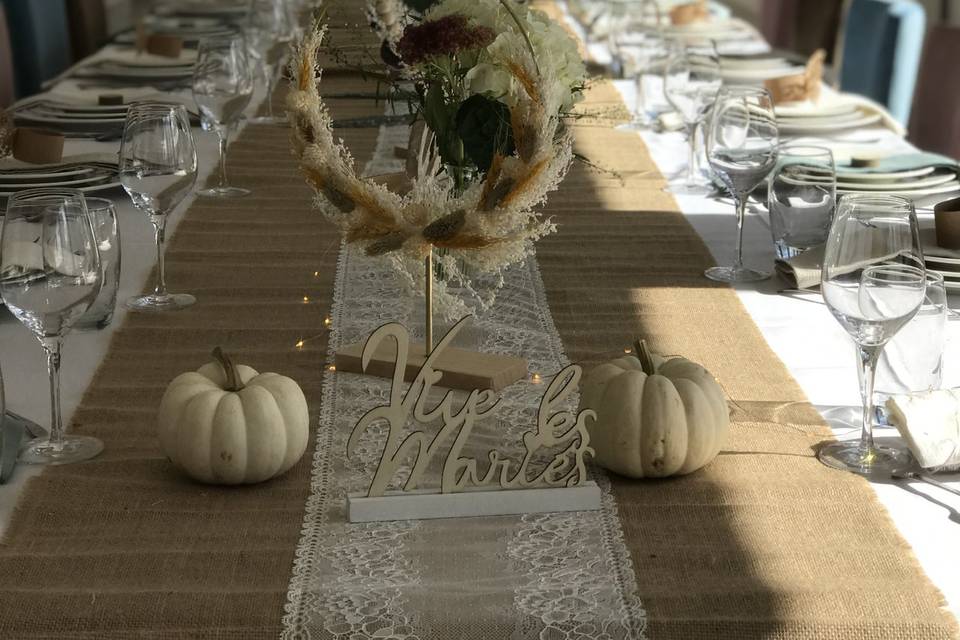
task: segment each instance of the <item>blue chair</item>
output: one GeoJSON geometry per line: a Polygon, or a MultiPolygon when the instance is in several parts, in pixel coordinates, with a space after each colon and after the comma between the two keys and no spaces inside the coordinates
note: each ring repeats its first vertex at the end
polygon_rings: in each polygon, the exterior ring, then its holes
{"type": "Polygon", "coordinates": [[[840,77],[840,89],[866,96],[885,106],[896,119],[904,124],[908,123],[913,97],[913,93],[920,62],[925,32],[925,12],[920,4],[912,0],[851,0],[846,16],[843,37],[840,77]]]}
{"type": "Polygon", "coordinates": [[[70,65],[72,58],[67,16],[64,0],[2,0],[9,24],[16,76],[17,93],[21,96],[30,95],[40,91],[42,82],[54,77],[70,65]]]}

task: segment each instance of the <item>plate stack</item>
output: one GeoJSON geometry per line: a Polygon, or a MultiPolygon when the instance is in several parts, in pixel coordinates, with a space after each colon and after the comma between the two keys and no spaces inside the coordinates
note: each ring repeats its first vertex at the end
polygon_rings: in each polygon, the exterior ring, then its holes
{"type": "Polygon", "coordinates": [[[79,160],[75,158],[56,165],[21,166],[13,168],[0,168],[0,198],[6,198],[19,191],[36,188],[54,188],[58,187],[77,189],[86,194],[120,187],[117,164],[98,160],[79,160]]]}
{"type": "Polygon", "coordinates": [[[804,73],[804,67],[792,63],[783,57],[766,54],[759,55],[724,55],[720,57],[721,76],[725,84],[746,84],[757,85],[762,84],[765,80],[804,73]]]}
{"type": "Polygon", "coordinates": [[[925,260],[926,269],[939,274],[943,276],[945,288],[949,291],[960,291],[960,258],[955,258],[926,255],[925,260]]]}
{"type": "Polygon", "coordinates": [[[826,104],[798,103],[794,104],[777,105],[775,109],[780,135],[796,136],[825,134],[871,126],[882,121],[882,114],[872,111],[852,102],[834,102],[826,104]]]}
{"type": "Polygon", "coordinates": [[[69,137],[116,137],[121,134],[129,105],[100,106],[96,105],[77,105],[46,99],[41,99],[18,106],[13,111],[14,120],[17,126],[43,128],[57,131],[69,137]]]}
{"type": "Polygon", "coordinates": [[[897,195],[913,199],[951,193],[960,191],[960,181],[958,181],[957,169],[944,166],[930,166],[887,172],[865,172],[837,166],[837,193],[868,193],[897,195]]]}

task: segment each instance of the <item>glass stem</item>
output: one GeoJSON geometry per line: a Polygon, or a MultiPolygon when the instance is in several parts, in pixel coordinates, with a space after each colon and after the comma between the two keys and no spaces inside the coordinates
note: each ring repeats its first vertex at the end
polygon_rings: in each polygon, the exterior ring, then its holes
{"type": "Polygon", "coordinates": [[[274,117],[273,102],[273,97],[276,73],[273,65],[270,65],[268,72],[268,88],[266,102],[267,100],[267,113],[268,117],[272,118],[274,117]]]}
{"type": "Polygon", "coordinates": [[[687,185],[692,186],[696,184],[696,153],[697,149],[696,144],[697,122],[688,125],[689,153],[687,172],[687,185]]]}
{"type": "Polygon", "coordinates": [[[63,439],[64,435],[62,421],[60,395],[60,373],[62,340],[58,337],[46,337],[40,340],[47,357],[47,364],[50,390],[51,422],[49,437],[49,445],[53,450],[58,452],[63,449],[63,439]]]}
{"type": "Polygon", "coordinates": [[[736,254],[734,269],[741,269],[743,265],[742,257],[743,235],[744,224],[748,194],[734,194],[737,223],[736,254]]]}
{"type": "Polygon", "coordinates": [[[644,88],[643,73],[638,73],[635,80],[637,94],[636,109],[634,115],[634,121],[639,124],[643,124],[647,118],[647,102],[644,88]]]}
{"type": "Polygon", "coordinates": [[[167,294],[165,279],[164,246],[166,217],[162,215],[151,216],[155,230],[155,234],[157,253],[157,279],[154,294],[158,297],[165,297],[167,294]]]}
{"type": "Polygon", "coordinates": [[[859,448],[861,459],[868,459],[874,448],[874,444],[872,432],[874,407],[873,402],[875,374],[880,355],[882,351],[883,346],[870,346],[858,345],[858,357],[861,374],[861,389],[863,412],[861,438],[859,448]]]}
{"type": "Polygon", "coordinates": [[[229,134],[229,125],[217,124],[216,129],[219,141],[219,180],[218,187],[222,189],[228,186],[226,167],[226,158],[229,134]]]}

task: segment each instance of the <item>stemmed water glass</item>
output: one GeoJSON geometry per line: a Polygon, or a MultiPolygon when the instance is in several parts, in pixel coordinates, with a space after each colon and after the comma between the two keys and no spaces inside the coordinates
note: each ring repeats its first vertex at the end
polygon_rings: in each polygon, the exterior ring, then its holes
{"type": "Polygon", "coordinates": [[[646,87],[648,76],[663,68],[667,50],[665,41],[656,30],[645,30],[628,46],[619,47],[624,68],[624,75],[633,78],[636,92],[635,105],[631,122],[618,126],[617,129],[626,130],[641,130],[650,128],[659,112],[657,106],[652,103],[646,87]]]}
{"type": "Polygon", "coordinates": [[[262,73],[266,81],[267,87],[266,103],[267,107],[266,115],[253,118],[249,121],[259,124],[285,124],[286,119],[274,115],[272,96],[276,80],[283,57],[283,43],[289,41],[292,36],[293,27],[287,5],[284,0],[251,0],[245,32],[247,43],[256,59],[260,61],[262,73]]]}
{"type": "Polygon", "coordinates": [[[772,98],[765,89],[754,87],[729,87],[721,90],[715,103],[707,138],[707,156],[711,167],[734,198],[737,222],[736,257],[733,266],[707,268],[705,275],[710,279],[730,283],[758,281],[768,278],[770,274],[744,267],[742,260],[743,226],[748,196],[767,176],[775,165],[778,153],[779,138],[772,98]]]}
{"type": "Polygon", "coordinates": [[[126,307],[137,310],[161,311],[182,309],[193,304],[196,298],[188,294],[173,294],[166,291],[164,256],[164,237],[167,217],[192,189],[197,178],[197,153],[186,110],[182,105],[144,103],[131,106],[126,119],[120,153],[119,173],[121,183],[136,207],[148,215],[155,228],[157,252],[157,284],[152,294],[132,298],[126,302],[126,307]]]}
{"type": "Polygon", "coordinates": [[[251,193],[248,189],[228,185],[226,170],[226,156],[230,128],[239,120],[250,101],[253,91],[253,79],[245,44],[241,38],[216,38],[202,41],[199,45],[193,79],[193,96],[200,112],[204,129],[216,131],[219,141],[219,180],[216,186],[198,191],[201,195],[219,197],[241,197],[251,193]]]}
{"type": "Polygon", "coordinates": [[[103,276],[97,242],[83,196],[79,191],[67,189],[35,189],[18,192],[9,199],[0,241],[0,295],[14,316],[35,334],[46,353],[50,387],[51,423],[49,437],[32,440],[21,453],[21,459],[28,463],[60,464],[89,459],[103,450],[103,443],[94,437],[64,434],[60,406],[60,369],[62,341],[75,322],[91,305],[100,291],[103,276]]]}
{"type": "Polygon", "coordinates": [[[812,247],[819,246],[825,243],[834,214],[836,198],[836,171],[832,153],[828,148],[797,144],[781,145],[775,169],[771,174],[768,188],[767,199],[771,230],[777,257],[781,259],[789,259],[812,247]]]}
{"type": "Polygon", "coordinates": [[[721,87],[720,64],[715,44],[709,40],[677,40],[671,41],[669,57],[664,72],[664,92],[668,102],[681,116],[686,126],[689,145],[689,156],[686,174],[669,182],[669,192],[682,195],[703,195],[710,192],[710,182],[698,175],[696,169],[697,129],[713,104],[721,87]]]}
{"type": "Polygon", "coordinates": [[[841,198],[827,239],[822,270],[821,290],[825,303],[841,325],[852,337],[857,347],[863,407],[860,441],[840,441],[823,445],[818,452],[819,459],[829,466],[866,475],[888,473],[909,463],[909,454],[905,449],[874,444],[872,432],[874,380],[878,362],[885,345],[916,313],[924,299],[926,280],[917,220],[912,202],[903,198],[889,195],[851,194],[841,198]]]}

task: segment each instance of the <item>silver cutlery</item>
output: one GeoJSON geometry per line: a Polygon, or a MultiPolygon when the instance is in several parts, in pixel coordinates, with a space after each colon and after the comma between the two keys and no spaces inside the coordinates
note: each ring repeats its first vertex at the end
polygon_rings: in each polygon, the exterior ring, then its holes
{"type": "Polygon", "coordinates": [[[918,480],[931,485],[955,495],[960,496],[960,489],[955,488],[935,479],[928,473],[921,469],[910,469],[906,470],[894,470],[891,475],[892,479],[905,480],[918,480]]]}

